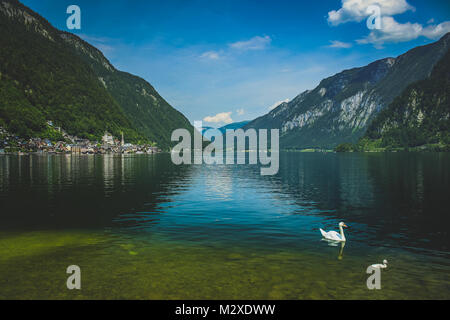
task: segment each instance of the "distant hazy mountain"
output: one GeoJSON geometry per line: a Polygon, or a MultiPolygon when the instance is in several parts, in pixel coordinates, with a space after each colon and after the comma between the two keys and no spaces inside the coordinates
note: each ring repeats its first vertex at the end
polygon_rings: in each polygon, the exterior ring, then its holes
{"type": "Polygon", "coordinates": [[[203,136],[209,140],[211,140],[211,138],[214,133],[220,132],[223,136],[226,132],[226,130],[236,130],[242,128],[249,123],[251,122],[249,121],[243,121],[241,122],[237,122],[226,125],[216,129],[217,128],[209,127],[204,127],[202,128],[202,132],[203,136]]]}
{"type": "Polygon", "coordinates": [[[203,127],[201,131],[202,136],[207,139],[210,140],[212,136],[213,131],[211,130],[216,130],[216,128],[211,127],[207,126],[205,127],[203,127]]]}
{"type": "Polygon", "coordinates": [[[268,114],[249,123],[245,128],[277,128],[281,130],[280,144],[282,148],[333,148],[343,142],[356,142],[365,132],[367,127],[376,114],[390,104],[409,84],[427,78],[435,65],[448,51],[450,38],[449,33],[438,41],[432,44],[415,48],[396,58],[388,58],[376,61],[364,67],[344,71],[322,81],[317,88],[311,91],[305,91],[288,103],[283,103],[268,114]]]}
{"type": "Polygon", "coordinates": [[[46,120],[51,120],[71,134],[92,139],[99,139],[106,129],[118,138],[123,130],[127,141],[145,141],[156,142],[160,147],[169,148],[172,130],[179,128],[193,129],[188,120],[164,100],[149,83],[138,77],[116,70],[100,51],[75,35],[55,29],[43,18],[16,0],[0,0],[0,125],[4,125],[11,131],[23,136],[40,135],[46,128],[46,120]]]}
{"type": "Polygon", "coordinates": [[[218,129],[224,134],[226,133],[226,130],[236,130],[245,127],[248,123],[249,125],[250,121],[244,121],[240,122],[237,122],[226,125],[218,129]]]}
{"type": "Polygon", "coordinates": [[[436,65],[430,77],[424,80],[419,81],[411,85],[385,109],[378,114],[369,126],[366,135],[358,144],[363,148],[377,147],[392,148],[414,147],[426,145],[433,145],[440,150],[450,150],[450,50],[443,57],[436,65]]]}

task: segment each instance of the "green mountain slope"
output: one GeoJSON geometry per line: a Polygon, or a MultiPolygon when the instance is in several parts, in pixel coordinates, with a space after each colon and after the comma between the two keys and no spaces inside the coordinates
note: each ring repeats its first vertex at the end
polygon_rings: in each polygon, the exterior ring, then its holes
{"type": "Polygon", "coordinates": [[[226,131],[229,130],[237,130],[242,128],[247,125],[251,121],[242,121],[240,122],[236,122],[223,126],[218,129],[219,130],[224,134],[226,134],[226,131]]]}
{"type": "Polygon", "coordinates": [[[363,136],[368,126],[379,111],[383,109],[411,83],[428,77],[434,66],[448,50],[450,46],[450,33],[436,42],[428,45],[415,48],[396,58],[388,58],[376,61],[363,67],[346,70],[322,81],[314,90],[304,92],[288,103],[283,103],[268,114],[251,122],[245,128],[268,129],[277,128],[281,130],[280,143],[281,147],[287,149],[326,148],[331,149],[344,142],[357,142],[359,138],[363,136]]]}
{"type": "Polygon", "coordinates": [[[116,70],[104,56],[101,52],[81,39],[69,33],[64,33],[61,37],[71,46],[74,52],[90,66],[104,87],[123,109],[128,118],[134,127],[152,141],[158,141],[160,145],[167,146],[171,144],[170,139],[171,134],[175,129],[182,128],[193,129],[188,120],[179,112],[168,104],[148,82],[138,77],[128,73],[116,70]]]}
{"type": "Polygon", "coordinates": [[[360,150],[368,149],[376,147],[387,148],[408,148],[426,145],[434,145],[438,149],[443,149],[450,150],[450,51],[448,51],[435,67],[430,77],[412,84],[385,109],[378,114],[368,128],[365,137],[359,141],[358,146],[360,150]]]}
{"type": "Polygon", "coordinates": [[[153,87],[144,80],[114,68],[101,52],[76,36],[53,28],[46,20],[16,0],[0,0],[0,79],[0,120],[10,131],[26,137],[40,134],[46,129],[45,120],[51,120],[57,125],[62,127],[70,134],[91,139],[99,139],[106,130],[118,137],[123,130],[126,141],[137,142],[156,142],[161,148],[168,148],[170,144],[170,134],[174,128],[192,128],[188,120],[160,97],[153,87]]]}

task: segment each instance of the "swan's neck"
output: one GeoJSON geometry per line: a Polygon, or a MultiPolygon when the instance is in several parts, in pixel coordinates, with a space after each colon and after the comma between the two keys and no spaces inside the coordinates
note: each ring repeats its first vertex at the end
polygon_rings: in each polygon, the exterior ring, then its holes
{"type": "Polygon", "coordinates": [[[345,241],[346,239],[344,234],[343,227],[341,226],[339,226],[341,238],[345,241]]]}

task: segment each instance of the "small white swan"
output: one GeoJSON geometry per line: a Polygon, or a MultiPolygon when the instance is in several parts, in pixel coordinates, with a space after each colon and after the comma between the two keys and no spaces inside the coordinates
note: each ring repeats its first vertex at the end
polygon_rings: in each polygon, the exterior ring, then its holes
{"type": "Polygon", "coordinates": [[[331,231],[327,232],[321,229],[320,230],[321,233],[324,238],[330,240],[334,241],[345,242],[346,240],[343,229],[343,227],[347,227],[347,226],[344,222],[340,222],[339,225],[340,234],[335,231],[331,231]]]}
{"type": "Polygon", "coordinates": [[[388,261],[387,260],[383,260],[383,264],[375,264],[371,265],[371,267],[376,268],[383,269],[387,268],[388,261]]]}

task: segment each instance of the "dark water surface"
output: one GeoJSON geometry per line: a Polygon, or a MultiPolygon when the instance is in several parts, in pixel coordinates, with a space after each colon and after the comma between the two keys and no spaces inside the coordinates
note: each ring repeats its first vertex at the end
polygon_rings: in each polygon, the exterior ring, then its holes
{"type": "Polygon", "coordinates": [[[279,174],[273,177],[261,176],[258,166],[174,166],[169,155],[101,156],[0,156],[0,299],[322,299],[450,299],[450,153],[351,154],[281,153],[279,174]],[[346,246],[332,246],[321,239],[319,228],[335,231],[340,220],[348,224],[346,246]],[[369,291],[366,286],[366,267],[389,260],[389,267],[382,271],[382,290],[369,291]],[[68,265],[79,265],[82,273],[82,290],[70,292],[66,287],[68,265]]]}

